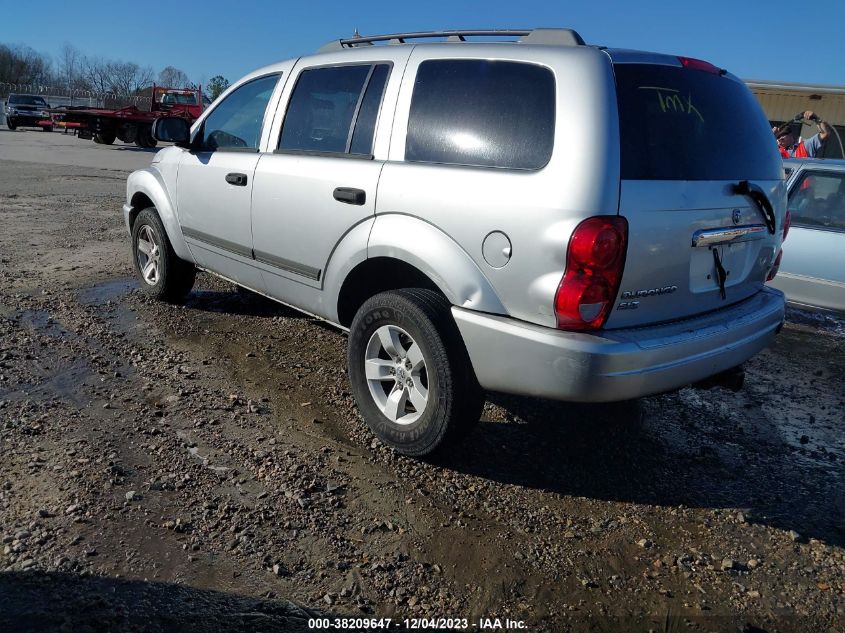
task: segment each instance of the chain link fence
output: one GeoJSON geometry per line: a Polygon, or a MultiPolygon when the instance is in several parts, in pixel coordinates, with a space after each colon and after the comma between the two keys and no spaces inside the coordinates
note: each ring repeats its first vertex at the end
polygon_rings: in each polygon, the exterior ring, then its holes
{"type": "Polygon", "coordinates": [[[65,86],[52,86],[32,84],[18,84],[6,82],[0,82],[0,124],[5,124],[5,105],[10,94],[25,94],[42,96],[51,108],[66,107],[83,107],[116,109],[134,105],[140,109],[150,109],[151,95],[132,95],[113,92],[102,92],[80,89],[75,89],[65,86]]]}

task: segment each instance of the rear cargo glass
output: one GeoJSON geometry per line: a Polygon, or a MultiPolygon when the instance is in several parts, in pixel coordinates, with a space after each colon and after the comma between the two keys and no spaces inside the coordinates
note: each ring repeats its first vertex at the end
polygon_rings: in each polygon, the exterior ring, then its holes
{"type": "Polygon", "coordinates": [[[731,78],[698,70],[667,66],[640,64],[615,64],[615,71],[620,120],[621,150],[621,178],[635,180],[780,180],[783,173],[782,161],[774,142],[772,132],[759,104],[746,86],[731,78]]]}

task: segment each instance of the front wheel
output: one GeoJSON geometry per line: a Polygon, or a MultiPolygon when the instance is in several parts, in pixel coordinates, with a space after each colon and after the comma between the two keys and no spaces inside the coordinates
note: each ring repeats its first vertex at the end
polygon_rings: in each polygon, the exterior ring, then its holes
{"type": "Polygon", "coordinates": [[[6,122],[7,126],[10,131],[14,131],[15,130],[17,126],[15,122],[11,119],[7,117],[6,122]]]}
{"type": "Polygon", "coordinates": [[[348,368],[352,391],[365,421],[380,440],[402,454],[421,457],[462,438],[478,421],[484,401],[483,392],[477,382],[462,340],[452,317],[448,301],[438,293],[425,289],[414,288],[381,293],[368,300],[357,312],[350,330],[348,353],[348,368]]]}
{"type": "Polygon", "coordinates": [[[174,252],[162,223],[154,207],[150,207],[140,212],[133,225],[132,232],[132,250],[134,267],[140,279],[143,291],[154,298],[175,303],[183,298],[189,293],[195,282],[196,270],[193,264],[180,259],[174,252]]]}

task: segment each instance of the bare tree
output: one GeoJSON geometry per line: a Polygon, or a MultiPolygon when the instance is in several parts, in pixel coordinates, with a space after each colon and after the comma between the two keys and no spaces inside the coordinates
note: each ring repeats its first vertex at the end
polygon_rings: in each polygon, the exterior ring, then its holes
{"type": "Polygon", "coordinates": [[[187,76],[183,71],[172,66],[167,66],[158,74],[158,85],[166,87],[183,88],[189,86],[189,80],[187,76]]]}
{"type": "Polygon", "coordinates": [[[22,46],[11,47],[0,44],[0,81],[16,84],[45,84],[50,82],[50,59],[28,47],[22,46]]]}
{"type": "Polygon", "coordinates": [[[141,67],[132,62],[107,61],[101,58],[90,58],[86,57],[84,61],[84,76],[95,92],[107,93],[108,92],[125,95],[134,94],[152,83],[153,73],[151,67],[141,67]]]}
{"type": "Polygon", "coordinates": [[[110,76],[110,87],[111,91],[119,94],[133,94],[152,83],[153,72],[150,67],[143,68],[132,62],[113,62],[109,64],[110,76]]]}
{"type": "Polygon", "coordinates": [[[83,57],[79,50],[70,44],[66,42],[63,46],[59,54],[58,73],[58,78],[68,89],[85,88],[83,77],[83,57]]]}
{"type": "Polygon", "coordinates": [[[101,58],[88,57],[84,57],[82,65],[83,69],[83,75],[93,91],[101,93],[108,92],[111,84],[109,62],[101,58]]]}

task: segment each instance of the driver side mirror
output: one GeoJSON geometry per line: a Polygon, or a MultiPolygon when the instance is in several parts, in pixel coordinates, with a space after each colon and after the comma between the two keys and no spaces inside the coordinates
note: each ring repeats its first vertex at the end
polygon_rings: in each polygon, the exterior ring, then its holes
{"type": "Polygon", "coordinates": [[[187,147],[190,142],[190,127],[186,119],[179,117],[159,117],[154,122],[152,128],[152,135],[156,140],[164,142],[171,142],[181,147],[187,147]]]}

